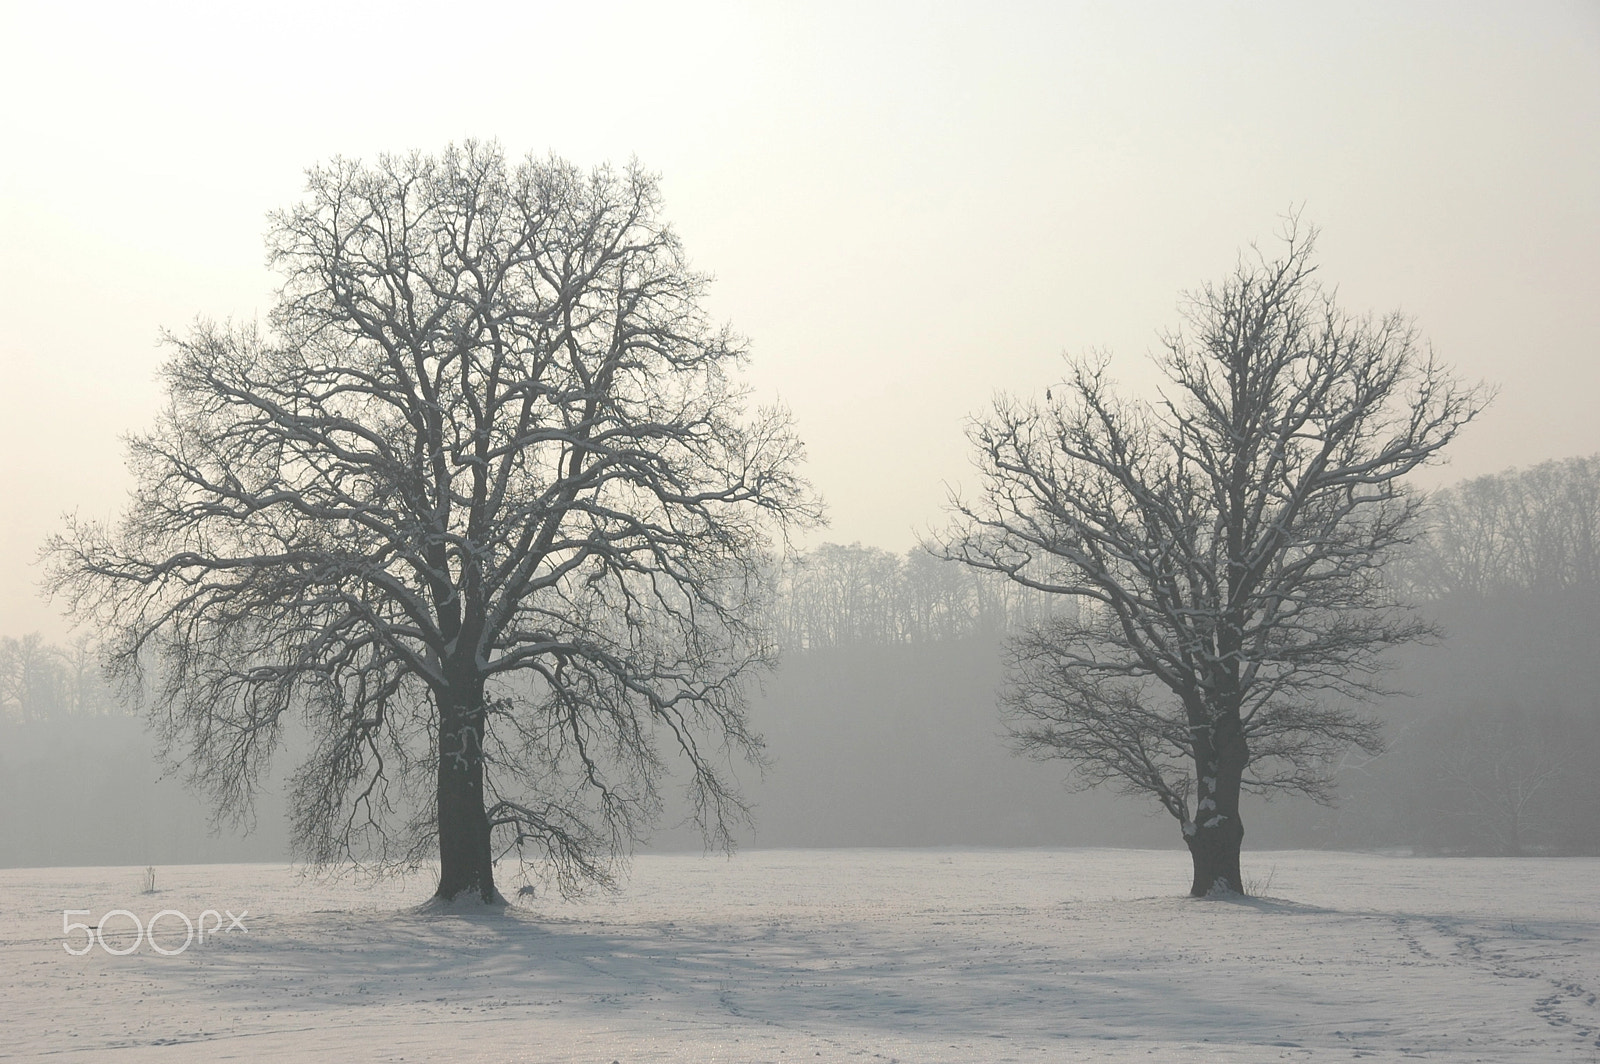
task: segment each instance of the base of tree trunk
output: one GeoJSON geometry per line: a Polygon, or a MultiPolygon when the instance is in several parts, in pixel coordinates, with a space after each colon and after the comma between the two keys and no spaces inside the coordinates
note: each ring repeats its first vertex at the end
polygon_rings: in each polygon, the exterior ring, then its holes
{"type": "Polygon", "coordinates": [[[466,795],[446,794],[441,797],[439,821],[440,878],[435,897],[445,901],[452,901],[464,895],[476,895],[488,904],[504,901],[495,887],[489,823],[483,809],[481,797],[469,791],[466,795]]]}
{"type": "MultiPolygon", "coordinates": [[[[485,723],[480,710],[461,711],[455,703],[443,702],[440,706],[440,725],[438,755],[437,822],[441,877],[434,897],[446,902],[474,893],[486,903],[504,902],[494,885],[491,828],[484,801],[484,764],[482,753],[485,723]]],[[[467,706],[482,706],[482,690],[463,682],[456,692],[467,706]],[[467,688],[465,696],[460,695],[460,688],[467,688]]]]}
{"type": "Polygon", "coordinates": [[[1191,827],[1185,839],[1193,860],[1193,881],[1190,893],[1192,897],[1203,897],[1219,893],[1246,894],[1239,865],[1244,831],[1236,816],[1210,828],[1191,827]]]}
{"type": "Polygon", "coordinates": [[[481,884],[472,884],[461,886],[446,883],[442,879],[433,897],[437,900],[445,902],[452,902],[466,898],[474,898],[485,904],[504,905],[509,903],[490,882],[486,890],[481,884]]]}
{"type": "Polygon", "coordinates": [[[496,889],[493,879],[492,866],[489,862],[461,861],[458,856],[456,861],[445,860],[442,864],[440,880],[434,896],[442,901],[453,901],[464,896],[476,896],[486,903],[504,904],[505,900],[496,889]]]}
{"type": "Polygon", "coordinates": [[[418,911],[426,913],[460,913],[471,910],[476,911],[486,910],[503,911],[509,907],[510,903],[503,895],[498,894],[491,900],[484,899],[479,892],[465,891],[452,898],[447,898],[436,892],[418,911]]]}

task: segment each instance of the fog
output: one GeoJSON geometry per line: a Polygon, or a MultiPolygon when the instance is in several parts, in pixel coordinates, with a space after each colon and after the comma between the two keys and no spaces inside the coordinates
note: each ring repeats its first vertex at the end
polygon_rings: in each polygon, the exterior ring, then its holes
{"type": "MultiPolygon", "coordinates": [[[[1393,650],[1385,684],[1393,693],[1367,708],[1384,723],[1388,747],[1379,757],[1350,753],[1337,768],[1335,803],[1253,795],[1243,807],[1247,847],[1368,849],[1451,855],[1518,856],[1600,853],[1600,778],[1591,770],[1600,754],[1600,455],[1462,482],[1434,495],[1419,544],[1392,564],[1393,578],[1439,627],[1439,639],[1393,650]]],[[[1077,790],[1066,763],[1018,758],[996,707],[1005,640],[1054,605],[914,551],[901,558],[880,549],[833,545],[811,552],[783,579],[773,628],[787,650],[752,698],[751,723],[765,737],[768,763],[763,772],[735,763],[754,817],[734,841],[746,848],[968,846],[1181,846],[1178,825],[1147,796],[1077,790]]],[[[283,782],[306,746],[292,728],[250,819],[217,823],[203,797],[184,788],[177,767],[163,778],[151,736],[84,667],[81,654],[33,641],[6,640],[0,654],[0,866],[156,864],[291,858],[283,782]]],[[[666,812],[641,851],[694,851],[705,845],[670,780],[666,812]]]]}
{"type": "MultiPolygon", "coordinates": [[[[661,174],[667,212],[696,266],[714,275],[710,307],[751,341],[754,395],[790,406],[830,522],[794,545],[862,544],[901,556],[943,520],[948,491],[972,480],[963,424],[1001,390],[1036,396],[1062,376],[1061,352],[1106,351],[1134,389],[1152,385],[1143,355],[1174,322],[1180,294],[1224,273],[1250,241],[1269,243],[1287,211],[1321,227],[1321,275],[1355,311],[1403,309],[1462,378],[1498,387],[1495,403],[1422,481],[1427,487],[1600,450],[1600,183],[1600,13],[1591,2],[1505,5],[1286,4],[722,5],[484,6],[461,48],[434,48],[441,11],[418,4],[276,4],[271,10],[9,5],[3,13],[6,165],[0,173],[0,450],[0,636],[68,645],[76,633],[39,591],[38,549],[69,512],[108,517],[129,492],[122,440],[157,416],[161,333],[204,319],[263,318],[278,283],[263,265],[264,216],[300,195],[305,167],[333,157],[435,149],[471,137],[499,140],[512,155],[553,152],[585,165],[636,158],[661,174]]],[[[773,762],[765,775],[740,768],[756,822],[740,839],[751,846],[1181,844],[1173,823],[1138,800],[1066,790],[1064,766],[1014,757],[994,708],[1003,631],[993,629],[882,645],[791,647],[752,707],[773,762]]],[[[1526,589],[1480,599],[1433,599],[1448,639],[1397,655],[1396,687],[1416,694],[1379,707],[1395,741],[1390,755],[1346,770],[1361,794],[1336,810],[1287,801],[1247,808],[1247,845],[1342,845],[1494,852],[1497,842],[1463,833],[1408,788],[1453,769],[1425,757],[1452,721],[1522,719],[1550,745],[1595,754],[1595,612],[1589,590],[1526,589]]],[[[288,853],[281,794],[263,794],[253,836],[209,827],[205,804],[159,767],[139,723],[114,712],[4,723],[2,863],[13,865],[280,859],[288,853]]],[[[1594,852],[1595,790],[1576,768],[1543,789],[1527,849],[1594,852]]],[[[650,844],[664,850],[698,845],[669,815],[650,844]]]]}
{"type": "MultiPolygon", "coordinates": [[[[885,846],[1182,846],[1177,825],[1147,797],[1071,791],[1063,763],[1026,761],[1010,751],[993,704],[1002,673],[996,638],[972,637],[890,648],[828,649],[789,655],[751,710],[772,761],[763,773],[741,772],[755,821],[737,839],[743,848],[885,846]]],[[[1340,802],[1326,807],[1302,799],[1248,800],[1244,808],[1247,848],[1347,848],[1500,856],[1492,794],[1451,749],[1497,723],[1511,726],[1519,738],[1503,746],[1555,760],[1562,771],[1523,813],[1528,854],[1600,853],[1600,787],[1588,766],[1600,757],[1600,625],[1600,600],[1592,592],[1560,603],[1485,610],[1458,607],[1446,617],[1453,635],[1442,644],[1401,654],[1393,685],[1409,692],[1379,706],[1392,747],[1378,760],[1352,759],[1340,778],[1340,802]]],[[[181,864],[208,861],[287,861],[292,856],[281,780],[294,761],[292,749],[276,761],[277,779],[258,800],[252,827],[214,822],[204,798],[183,787],[181,772],[163,778],[151,739],[135,717],[115,717],[0,724],[0,866],[181,864]]],[[[640,851],[698,851],[703,845],[679,799],[640,851]]]]}

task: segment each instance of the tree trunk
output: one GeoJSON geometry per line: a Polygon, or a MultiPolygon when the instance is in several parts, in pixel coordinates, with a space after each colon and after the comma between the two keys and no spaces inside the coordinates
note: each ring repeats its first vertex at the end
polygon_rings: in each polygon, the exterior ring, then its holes
{"type": "Polygon", "coordinates": [[[476,893],[486,902],[502,901],[494,885],[490,827],[484,803],[484,770],[482,740],[484,723],[481,697],[465,699],[466,706],[441,698],[437,803],[437,819],[441,874],[436,896],[449,901],[464,893],[476,893]]]}
{"type": "Polygon", "coordinates": [[[1240,868],[1243,826],[1236,814],[1209,827],[1198,824],[1190,825],[1185,834],[1185,841],[1191,854],[1193,865],[1193,879],[1190,896],[1203,897],[1215,892],[1244,893],[1240,868]]]}
{"type": "Polygon", "coordinates": [[[1240,857],[1244,832],[1239,810],[1243,775],[1249,761],[1248,744],[1237,721],[1230,715],[1219,714],[1217,721],[1208,731],[1209,741],[1197,741],[1195,749],[1198,780],[1198,802],[1194,822],[1183,826],[1184,837],[1192,858],[1194,875],[1190,894],[1195,897],[1205,897],[1213,892],[1245,894],[1240,867],[1240,857]]]}

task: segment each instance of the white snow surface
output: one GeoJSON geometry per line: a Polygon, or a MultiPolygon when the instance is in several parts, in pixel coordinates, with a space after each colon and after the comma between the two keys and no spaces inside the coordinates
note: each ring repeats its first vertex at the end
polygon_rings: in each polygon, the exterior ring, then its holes
{"type": "MultiPolygon", "coordinates": [[[[144,868],[0,869],[0,1058],[147,1061],[269,1060],[546,1062],[769,1061],[1600,1061],[1600,859],[1466,860],[1295,851],[1247,854],[1247,869],[1272,873],[1267,899],[1188,899],[1185,852],[1121,850],[865,850],[745,851],[732,858],[663,854],[638,856],[620,892],[574,903],[541,894],[501,909],[429,910],[427,876],[367,884],[307,880],[278,865],[158,867],[155,894],[143,894],[144,868]],[[177,956],[64,952],[61,910],[119,908],[147,919],[157,911],[248,910],[245,933],[215,934],[177,956]]],[[[107,924],[108,937],[129,943],[133,927],[120,916],[107,924]]],[[[181,944],[181,922],[164,918],[161,942],[181,944]]]]}

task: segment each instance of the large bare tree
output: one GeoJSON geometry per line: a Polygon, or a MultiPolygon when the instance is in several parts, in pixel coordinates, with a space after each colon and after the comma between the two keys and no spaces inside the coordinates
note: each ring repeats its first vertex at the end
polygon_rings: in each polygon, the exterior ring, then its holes
{"type": "Polygon", "coordinates": [[[473,145],[366,165],[340,160],[310,172],[307,199],[270,220],[270,259],[286,279],[266,330],[205,324],[169,341],[166,411],[156,427],[130,444],[139,489],[117,526],[75,522],[50,545],[52,583],[76,616],[107,632],[115,670],[147,686],[152,712],[179,756],[226,810],[242,807],[297,707],[315,736],[295,779],[296,835],[311,860],[419,861],[438,843],[440,897],[497,897],[492,863],[507,848],[528,846],[565,889],[602,879],[660,806],[659,783],[675,751],[701,826],[715,842],[744,811],[730,773],[730,755],[760,756],[744,712],[746,682],[773,654],[763,617],[769,534],[818,512],[795,467],[802,453],[783,410],[749,412],[733,373],[747,356],[740,339],[710,323],[700,303],[707,280],[687,267],[677,238],[661,219],[656,181],[637,167],[583,172],[555,158],[508,165],[497,146],[473,145]]]}
{"type": "Polygon", "coordinates": [[[1158,801],[1178,822],[1193,859],[1193,894],[1242,889],[1240,792],[1247,788],[1328,797],[1328,761],[1351,746],[1378,748],[1378,726],[1350,702],[1371,695],[1384,648],[1428,633],[1427,625],[1396,604],[1380,571],[1393,550],[1406,541],[1418,510],[1402,479],[1446,445],[1483,404],[1481,392],[1455,384],[1400,314],[1377,319],[1348,315],[1313,280],[1313,233],[1289,223],[1282,258],[1244,257],[1231,277],[1186,299],[1183,327],[1164,337],[1157,361],[1166,381],[1158,401],[1120,398],[1107,379],[1105,359],[1077,360],[1044,404],[1002,398],[970,430],[983,480],[975,501],[954,500],[955,526],[936,546],[944,555],[1079,603],[1013,639],[1003,706],[1022,751],[1067,759],[1084,785],[1112,782],[1158,801]]]}

